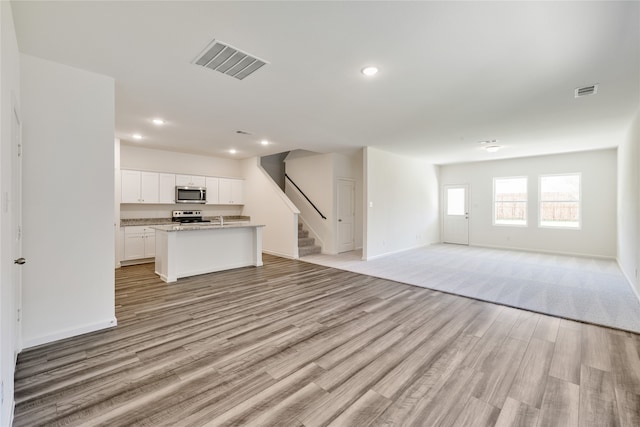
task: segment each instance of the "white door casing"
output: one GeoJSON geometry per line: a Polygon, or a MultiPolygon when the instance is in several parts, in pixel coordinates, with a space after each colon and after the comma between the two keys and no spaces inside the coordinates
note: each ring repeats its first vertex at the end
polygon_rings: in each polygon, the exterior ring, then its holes
{"type": "Polygon", "coordinates": [[[468,207],[469,191],[467,183],[459,185],[444,185],[443,190],[443,243],[449,243],[469,245],[469,211],[468,207]]]}
{"type": "Polygon", "coordinates": [[[21,134],[22,130],[20,118],[16,106],[14,106],[13,111],[11,128],[12,148],[12,183],[13,181],[11,201],[13,231],[12,253],[14,261],[12,272],[12,281],[14,296],[14,307],[16,319],[14,337],[14,346],[15,356],[22,348],[22,329],[21,325],[22,317],[22,267],[22,238],[23,231],[22,228],[22,154],[23,150],[21,134]]]}
{"type": "Polygon", "coordinates": [[[337,208],[338,214],[337,218],[338,248],[338,253],[354,250],[355,246],[355,181],[348,179],[339,178],[337,181],[337,208]]]}

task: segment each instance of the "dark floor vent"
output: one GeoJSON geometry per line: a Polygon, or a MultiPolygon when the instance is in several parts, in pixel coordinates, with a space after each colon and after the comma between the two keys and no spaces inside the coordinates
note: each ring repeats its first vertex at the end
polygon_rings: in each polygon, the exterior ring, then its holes
{"type": "Polygon", "coordinates": [[[589,86],[581,87],[575,89],[575,98],[597,94],[598,84],[597,84],[589,86]]]}

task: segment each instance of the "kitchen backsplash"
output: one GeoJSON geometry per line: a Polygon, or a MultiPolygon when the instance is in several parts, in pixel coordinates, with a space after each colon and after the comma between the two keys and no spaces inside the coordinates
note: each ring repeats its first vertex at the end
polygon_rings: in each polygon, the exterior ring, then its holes
{"type": "Polygon", "coordinates": [[[120,206],[120,219],[127,219],[150,218],[171,218],[173,210],[200,210],[203,217],[221,215],[226,216],[242,214],[242,206],[224,206],[218,205],[214,206],[198,204],[160,205],[156,204],[152,205],[143,205],[139,204],[131,205],[123,205],[120,206]]]}

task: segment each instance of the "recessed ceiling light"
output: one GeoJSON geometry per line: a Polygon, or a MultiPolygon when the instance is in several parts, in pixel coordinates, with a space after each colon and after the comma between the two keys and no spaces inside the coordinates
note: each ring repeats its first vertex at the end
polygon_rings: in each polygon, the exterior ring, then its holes
{"type": "Polygon", "coordinates": [[[154,118],[153,121],[154,124],[159,125],[159,126],[164,124],[166,122],[162,119],[158,118],[154,118]]]}
{"type": "Polygon", "coordinates": [[[485,148],[487,152],[492,153],[499,151],[502,147],[497,145],[486,146],[485,148]]]}
{"type": "Polygon", "coordinates": [[[363,74],[368,77],[373,76],[379,72],[378,68],[373,66],[370,66],[366,67],[361,70],[362,74],[363,74]]]}
{"type": "Polygon", "coordinates": [[[265,139],[266,140],[262,140],[261,143],[264,147],[265,146],[269,144],[269,141],[265,139]]]}
{"type": "Polygon", "coordinates": [[[230,149],[229,152],[231,154],[236,154],[237,151],[234,149],[230,149]]]}
{"type": "Polygon", "coordinates": [[[135,133],[137,134],[133,134],[132,136],[134,139],[138,140],[142,139],[142,135],[135,133]]]}

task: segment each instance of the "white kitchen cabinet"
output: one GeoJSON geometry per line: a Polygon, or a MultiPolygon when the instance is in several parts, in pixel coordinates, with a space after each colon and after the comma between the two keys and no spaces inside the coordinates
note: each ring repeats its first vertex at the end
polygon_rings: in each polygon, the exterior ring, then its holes
{"type": "Polygon", "coordinates": [[[215,177],[206,177],[205,185],[207,189],[206,198],[207,196],[206,204],[219,204],[219,178],[215,177]]]}
{"type": "Polygon", "coordinates": [[[141,187],[140,182],[141,172],[137,171],[123,170],[121,172],[121,203],[140,203],[141,193],[141,187]]]}
{"type": "Polygon", "coordinates": [[[218,196],[218,204],[244,204],[244,199],[243,195],[244,191],[244,181],[240,179],[223,178],[219,178],[219,183],[218,187],[219,191],[218,196]]]}
{"type": "Polygon", "coordinates": [[[141,172],[141,203],[158,203],[159,199],[159,173],[153,172],[141,172]]]}
{"type": "Polygon", "coordinates": [[[176,179],[175,174],[161,173],[159,175],[159,203],[164,203],[171,204],[175,203],[175,193],[176,179]]]}
{"type": "Polygon", "coordinates": [[[206,187],[206,180],[204,176],[186,175],[175,175],[176,182],[175,186],[183,186],[202,187],[206,187]]]}
{"type": "Polygon", "coordinates": [[[121,203],[158,203],[159,191],[159,174],[155,172],[148,172],[128,170],[121,170],[121,203]]]}
{"type": "Polygon", "coordinates": [[[151,258],[155,256],[155,230],[144,226],[130,226],[128,227],[124,227],[124,242],[123,261],[151,258]]]}

